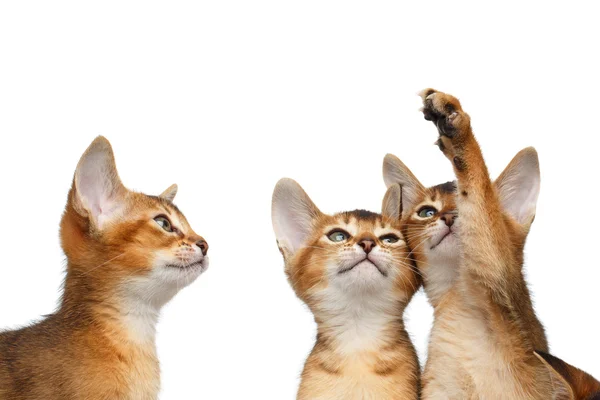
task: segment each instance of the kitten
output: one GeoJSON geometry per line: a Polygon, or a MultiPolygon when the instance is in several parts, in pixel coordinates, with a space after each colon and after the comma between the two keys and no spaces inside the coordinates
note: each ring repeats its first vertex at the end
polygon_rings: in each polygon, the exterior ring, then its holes
{"type": "Polygon", "coordinates": [[[207,242],[193,231],[183,215],[172,202],[177,190],[175,184],[157,197],[134,192],[125,188],[119,179],[111,146],[105,138],[97,137],[78,162],[60,229],[62,246],[67,258],[67,269],[62,300],[57,311],[40,322],[18,330],[0,333],[0,399],[21,400],[84,399],[156,399],[159,391],[159,367],[155,345],[155,328],[160,308],[182,288],[194,281],[208,267],[207,242]]]}
{"type": "Polygon", "coordinates": [[[286,275],[297,296],[310,307],[317,324],[316,343],[304,366],[297,399],[347,400],[356,399],[417,399],[419,394],[419,368],[417,355],[403,324],[403,311],[420,284],[417,273],[408,261],[409,252],[400,229],[400,189],[397,185],[389,188],[383,202],[383,215],[360,210],[330,215],[323,214],[294,180],[281,179],[274,190],[272,208],[272,220],[279,248],[284,258],[286,275]]]}
{"type": "Polygon", "coordinates": [[[469,118],[455,98],[433,90],[425,90],[423,94],[425,117],[437,125],[440,135],[437,144],[453,164],[458,181],[425,188],[404,164],[394,156],[388,154],[384,161],[384,178],[388,186],[398,184],[402,186],[402,211],[403,232],[412,251],[412,255],[423,277],[424,289],[436,315],[430,338],[427,361],[423,376],[423,398],[477,399],[482,398],[538,399],[587,398],[570,396],[579,389],[568,386],[567,379],[556,379],[556,371],[534,353],[546,354],[548,347],[543,327],[535,315],[522,270],[525,239],[534,218],[540,182],[537,153],[532,147],[519,152],[495,182],[491,182],[479,147],[471,130],[469,118]]]}

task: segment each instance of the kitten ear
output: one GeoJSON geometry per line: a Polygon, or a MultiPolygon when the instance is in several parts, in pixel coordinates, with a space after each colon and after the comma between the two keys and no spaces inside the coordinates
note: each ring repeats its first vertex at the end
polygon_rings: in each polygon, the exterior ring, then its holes
{"type": "Polygon", "coordinates": [[[272,223],[279,246],[285,258],[292,255],[305,243],[313,228],[313,221],[322,214],[319,209],[315,205],[297,182],[288,178],[283,178],[277,184],[274,190],[272,201],[272,223]]]}
{"type": "Polygon", "coordinates": [[[397,184],[401,186],[401,208],[402,212],[409,212],[414,206],[420,196],[425,190],[425,188],[414,175],[406,165],[395,156],[391,154],[387,154],[384,159],[383,164],[383,175],[384,181],[387,187],[397,184]]]}
{"type": "Polygon", "coordinates": [[[175,184],[173,184],[170,186],[157,197],[163,198],[171,202],[173,201],[176,195],[178,190],[178,186],[175,184]]]}
{"type": "Polygon", "coordinates": [[[76,211],[81,215],[90,219],[96,227],[101,228],[104,223],[118,213],[123,205],[123,201],[128,191],[123,185],[118,175],[111,145],[106,138],[99,135],[91,144],[83,154],[76,168],[73,185],[73,204],[76,211]]]}
{"type": "Polygon", "coordinates": [[[532,223],[535,216],[536,207],[540,186],[540,175],[539,162],[536,150],[531,146],[522,150],[516,155],[495,182],[501,203],[504,209],[518,222],[522,225],[528,226],[532,223]]]}
{"type": "Polygon", "coordinates": [[[549,371],[555,390],[555,399],[559,400],[584,399],[588,399],[597,398],[593,395],[600,396],[600,382],[588,374],[565,362],[558,358],[543,352],[536,351],[535,354],[542,363],[549,371]]]}
{"type": "Polygon", "coordinates": [[[402,191],[399,184],[392,184],[388,189],[384,197],[382,204],[382,213],[383,215],[395,220],[399,220],[401,216],[402,210],[402,191]]]}

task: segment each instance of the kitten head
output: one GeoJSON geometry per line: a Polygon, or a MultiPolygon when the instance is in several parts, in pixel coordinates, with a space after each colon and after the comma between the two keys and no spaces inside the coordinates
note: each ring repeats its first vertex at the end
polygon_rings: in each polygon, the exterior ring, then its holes
{"type": "Polygon", "coordinates": [[[61,224],[61,242],[69,263],[65,290],[82,290],[111,295],[116,291],[136,294],[149,302],[162,305],[180,289],[195,280],[208,266],[207,250],[208,246],[205,240],[194,232],[185,217],[172,202],[177,192],[177,186],[173,185],[158,196],[151,196],[129,190],[122,183],[117,172],[112,149],[109,142],[103,137],[97,137],[82,156],[77,166],[64,215],[61,224]]]}
{"type": "MultiPolygon", "coordinates": [[[[327,215],[321,212],[297,183],[290,179],[283,179],[278,182],[273,195],[272,220],[278,244],[284,257],[286,274],[297,295],[313,309],[323,304],[323,299],[329,299],[333,302],[344,303],[344,299],[386,296],[407,303],[418,287],[419,281],[408,259],[409,252],[400,229],[400,186],[391,186],[384,199],[382,215],[362,210],[327,215]]],[[[394,307],[397,302],[390,302],[394,307]]]]}
{"type": "Polygon", "coordinates": [[[542,363],[548,370],[552,379],[553,385],[556,388],[555,399],[574,400],[600,400],[600,382],[590,375],[565,362],[558,358],[546,353],[537,351],[535,354],[542,363]]]}
{"type": "MultiPolygon", "coordinates": [[[[430,295],[427,285],[433,283],[436,287],[431,290],[445,290],[455,277],[460,259],[460,218],[456,209],[456,184],[452,182],[426,188],[415,176],[406,165],[389,153],[384,159],[383,168],[384,181],[388,187],[398,183],[402,189],[402,210],[401,215],[403,231],[417,265],[426,278],[426,289],[430,295]]],[[[516,241],[522,245],[535,215],[535,210],[540,184],[539,166],[537,154],[533,148],[527,148],[518,153],[495,182],[495,186],[506,215],[514,222],[514,232],[516,241]]]]}

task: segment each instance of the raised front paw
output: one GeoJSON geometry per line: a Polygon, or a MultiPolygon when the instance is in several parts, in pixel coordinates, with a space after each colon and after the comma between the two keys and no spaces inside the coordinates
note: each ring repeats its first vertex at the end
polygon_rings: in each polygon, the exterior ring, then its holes
{"type": "Polygon", "coordinates": [[[426,89],[419,93],[423,101],[423,106],[422,110],[425,119],[433,122],[437,127],[440,137],[437,143],[441,150],[448,156],[448,152],[453,153],[448,147],[460,146],[465,136],[471,134],[470,119],[468,115],[464,112],[458,99],[451,95],[431,89],[426,89]]]}

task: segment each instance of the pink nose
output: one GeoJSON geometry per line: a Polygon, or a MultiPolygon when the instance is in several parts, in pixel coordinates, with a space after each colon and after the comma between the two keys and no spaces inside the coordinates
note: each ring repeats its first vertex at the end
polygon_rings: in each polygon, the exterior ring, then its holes
{"type": "Polygon", "coordinates": [[[209,247],[207,242],[203,239],[201,240],[199,240],[196,244],[200,249],[203,255],[206,255],[209,247]]]}
{"type": "Polygon", "coordinates": [[[443,214],[440,218],[445,221],[445,224],[449,227],[451,227],[453,224],[457,216],[455,214],[445,213],[447,214],[443,214]]]}
{"type": "Polygon", "coordinates": [[[368,239],[364,239],[360,241],[359,240],[358,244],[367,254],[370,252],[375,245],[375,242],[372,240],[368,239]]]}

